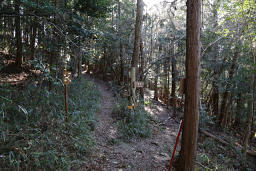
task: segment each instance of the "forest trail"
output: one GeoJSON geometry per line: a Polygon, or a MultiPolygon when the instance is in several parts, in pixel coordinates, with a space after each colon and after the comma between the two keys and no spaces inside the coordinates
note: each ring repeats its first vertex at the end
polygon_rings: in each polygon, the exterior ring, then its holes
{"type": "MultiPolygon", "coordinates": [[[[95,151],[91,155],[87,165],[80,170],[105,170],[109,171],[120,170],[125,170],[129,171],[136,170],[155,170],[157,171],[166,170],[168,166],[172,149],[174,145],[178,127],[178,123],[177,123],[169,117],[170,111],[158,102],[154,102],[145,109],[158,121],[151,123],[152,131],[152,135],[148,138],[132,138],[129,142],[125,142],[118,137],[117,132],[117,126],[115,120],[110,116],[115,103],[115,99],[111,90],[104,82],[99,80],[90,78],[97,86],[101,94],[101,112],[97,116],[97,123],[95,132],[96,146],[95,151]]],[[[147,91],[146,98],[150,98],[150,91],[147,91]]]]}

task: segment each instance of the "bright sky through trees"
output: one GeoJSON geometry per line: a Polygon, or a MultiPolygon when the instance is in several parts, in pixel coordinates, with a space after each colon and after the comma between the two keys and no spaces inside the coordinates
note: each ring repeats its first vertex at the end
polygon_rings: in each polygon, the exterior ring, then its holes
{"type": "Polygon", "coordinates": [[[143,1],[145,4],[147,9],[149,9],[155,5],[158,5],[159,3],[165,1],[163,0],[143,0],[143,1]]]}

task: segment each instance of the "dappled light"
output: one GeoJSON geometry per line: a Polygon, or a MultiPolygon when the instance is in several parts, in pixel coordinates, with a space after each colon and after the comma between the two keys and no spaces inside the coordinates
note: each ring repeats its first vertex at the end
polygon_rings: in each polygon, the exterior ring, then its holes
{"type": "Polygon", "coordinates": [[[0,4],[0,170],[28,171],[32,170],[125,171],[153,171],[240,170],[256,170],[256,115],[255,111],[256,65],[256,0],[250,0],[125,0],[2,0],[0,4]]]}

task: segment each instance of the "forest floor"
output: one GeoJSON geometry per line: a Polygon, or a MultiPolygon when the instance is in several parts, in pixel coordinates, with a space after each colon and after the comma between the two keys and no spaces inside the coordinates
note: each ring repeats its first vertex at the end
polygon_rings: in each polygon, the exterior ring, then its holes
{"type": "MultiPolygon", "coordinates": [[[[170,158],[171,148],[173,148],[179,124],[175,120],[171,118],[171,112],[159,102],[155,102],[151,105],[146,107],[146,111],[155,118],[158,122],[152,122],[152,135],[148,138],[135,138],[129,139],[129,142],[122,141],[117,134],[117,127],[115,119],[113,119],[111,115],[115,102],[115,98],[110,88],[104,82],[95,79],[94,81],[98,87],[102,95],[101,100],[101,111],[97,117],[97,125],[95,133],[96,143],[96,149],[92,154],[88,163],[82,170],[153,170],[167,170],[170,158]]],[[[145,98],[151,100],[153,92],[147,90],[145,98]]]]}
{"type": "MultiPolygon", "coordinates": [[[[145,90],[145,101],[151,101],[150,105],[145,105],[145,110],[155,119],[151,123],[152,135],[147,138],[131,138],[127,141],[119,137],[116,119],[112,117],[112,110],[117,102],[111,87],[108,83],[102,81],[86,75],[87,78],[95,83],[101,93],[101,111],[97,116],[97,124],[95,132],[95,138],[96,146],[94,152],[89,156],[89,160],[85,166],[79,170],[100,170],[113,171],[117,170],[136,171],[148,170],[153,171],[158,171],[167,170],[173,149],[175,143],[180,120],[178,116],[182,116],[181,112],[177,111],[176,117],[173,116],[172,109],[167,109],[165,105],[160,102],[153,100],[153,91],[149,90],[145,90]]],[[[229,148],[232,146],[226,146],[200,133],[198,138],[197,167],[198,170],[229,170],[230,168],[237,170],[251,169],[255,168],[255,163],[253,158],[247,158],[246,163],[243,163],[240,155],[235,151],[229,148]]],[[[228,136],[227,134],[221,131],[223,135],[219,135],[217,129],[212,127],[210,131],[213,135],[217,134],[217,137],[226,138],[226,141],[231,140],[235,143],[238,140],[232,135],[228,136]]],[[[180,143],[176,152],[177,155],[180,148],[180,143]]]]}

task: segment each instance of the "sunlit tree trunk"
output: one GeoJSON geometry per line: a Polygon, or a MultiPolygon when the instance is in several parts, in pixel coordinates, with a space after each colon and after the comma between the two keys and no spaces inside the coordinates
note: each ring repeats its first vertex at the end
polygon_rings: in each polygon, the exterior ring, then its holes
{"type": "Polygon", "coordinates": [[[35,21],[35,17],[32,21],[31,31],[30,40],[30,60],[34,60],[35,54],[35,42],[37,30],[36,24],[37,24],[35,21]]]}
{"type": "Polygon", "coordinates": [[[186,48],[186,78],[185,97],[184,120],[184,127],[182,135],[182,139],[180,155],[178,162],[178,166],[177,170],[186,171],[193,171],[195,168],[195,163],[197,146],[198,126],[199,116],[200,78],[200,38],[201,16],[201,0],[187,0],[187,17],[186,48]]]}
{"type": "Polygon", "coordinates": [[[135,102],[136,100],[136,86],[135,88],[134,84],[136,80],[136,71],[138,63],[139,51],[141,35],[142,20],[143,8],[143,4],[142,0],[137,0],[137,9],[136,16],[135,33],[134,45],[133,56],[131,66],[131,85],[132,101],[135,102]]]}

